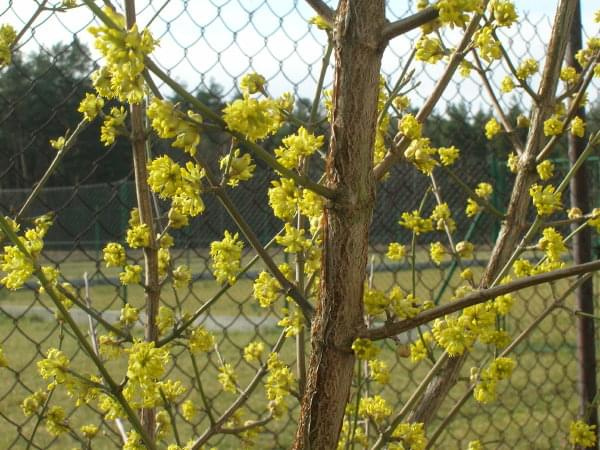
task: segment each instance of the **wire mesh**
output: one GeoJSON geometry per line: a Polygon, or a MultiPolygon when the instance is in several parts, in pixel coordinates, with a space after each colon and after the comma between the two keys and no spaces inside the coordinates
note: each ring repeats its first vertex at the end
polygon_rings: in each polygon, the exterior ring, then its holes
{"type": "MultiPolygon", "coordinates": [[[[307,23],[312,14],[303,1],[209,1],[138,2],[140,24],[151,21],[154,34],[162,43],[155,56],[163,68],[216,109],[239,94],[235,81],[248,71],[258,71],[267,78],[269,90],[276,95],[290,89],[300,98],[312,98],[326,44],[326,35],[307,23]]],[[[90,87],[89,75],[99,63],[86,29],[94,20],[84,7],[70,13],[44,12],[25,36],[11,66],[0,73],[0,207],[5,214],[15,214],[54,156],[48,143],[78,122],[77,104],[90,87]]],[[[45,257],[50,264],[61,265],[65,279],[83,293],[86,288],[93,306],[114,319],[125,302],[141,307],[142,289],[120,286],[116,272],[101,265],[101,250],[107,241],[122,240],[135,199],[128,146],[123,141],[105,149],[97,142],[98,125],[90,125],[47,187],[26,213],[29,218],[53,210],[56,222],[47,238],[45,257]]],[[[469,440],[480,438],[492,448],[551,448],[565,443],[568,424],[578,412],[574,315],[559,308],[516,349],[519,364],[510,380],[500,388],[497,402],[487,406],[468,401],[439,441],[439,448],[464,448],[469,440]]],[[[55,438],[35,431],[40,425],[35,416],[24,417],[19,406],[23,398],[43,386],[34,366],[48,347],[60,344],[77,364],[84,363],[75,339],[54,317],[54,310],[33,283],[15,293],[0,289],[0,344],[12,362],[0,390],[0,446],[7,448],[45,448],[75,444],[69,437],[55,438]]],[[[430,134],[435,145],[457,145],[465,156],[456,170],[470,187],[484,180],[495,185],[494,205],[502,209],[507,203],[510,175],[505,168],[507,142],[492,146],[483,136],[482,128],[490,109],[473,75],[453,81],[435,115],[430,134]]],[[[398,226],[399,213],[418,208],[428,179],[403,165],[378,187],[378,200],[371,229],[372,284],[379,289],[411,289],[409,264],[394,264],[384,257],[388,241],[409,242],[409,234],[398,226]]],[[[251,284],[261,265],[244,276],[219,304],[201,317],[202,323],[217,334],[221,353],[235,363],[242,378],[249,376],[253,368],[240,357],[244,346],[258,337],[273,345],[278,336],[278,312],[259,308],[251,294],[251,284]]],[[[164,303],[191,312],[219,289],[210,272],[208,244],[236,226],[214,199],[206,197],[207,212],[175,236],[177,244],[171,258],[188,263],[193,270],[194,284],[176,299],[166,295],[164,303]]],[[[264,245],[283,225],[269,213],[266,191],[273,176],[259,164],[255,178],[234,192],[234,201],[264,245]]],[[[395,406],[403,404],[426,371],[426,362],[415,367],[406,356],[406,344],[411,336],[401,336],[400,343],[384,344],[394,378],[382,393],[395,406]]],[[[429,259],[427,238],[419,242],[419,269],[416,274],[418,297],[447,300],[459,283],[458,272],[444,262],[438,269],[429,259]]],[[[522,331],[566,286],[558,283],[521,291],[506,326],[513,336],[522,331]]],[[[512,28],[502,37],[516,44],[509,49],[517,59],[542,56],[550,24],[547,15],[529,15],[519,28],[512,28]]],[[[475,220],[462,214],[457,217],[458,233],[478,245],[472,268],[481,270],[500,226],[496,220],[485,215],[475,220]]],[[[267,426],[257,445],[267,448],[288,448],[293,436],[298,408],[294,405],[286,417],[267,426]]],[[[383,70],[389,85],[393,84],[418,32],[392,42],[384,57],[383,70]]],[[[209,398],[219,411],[228,399],[215,384],[220,361],[212,354],[197,363],[209,398]]],[[[422,103],[439,75],[441,67],[418,66],[420,84],[409,93],[414,106],[422,103]]],[[[35,2],[9,1],[0,16],[17,27],[26,24],[35,2]]],[[[175,350],[171,374],[191,386],[196,378],[188,356],[175,350]]],[[[467,195],[443,177],[439,189],[453,211],[463,211],[467,195]]],[[[73,409],[69,412],[72,423],[103,422],[100,411],[73,409]]],[[[224,154],[228,142],[217,134],[207,136],[201,151],[224,154]]],[[[467,381],[460,381],[439,412],[440,421],[466,389],[467,381]]],[[[405,16],[415,6],[410,2],[389,2],[389,19],[405,16]]],[[[462,375],[468,381],[468,369],[486,359],[484,348],[475,347],[462,375]]],[[[106,423],[104,441],[107,448],[120,442],[114,423],[106,423]]],[[[597,199],[600,166],[597,160],[591,162],[591,185],[597,199]]],[[[528,106],[515,96],[503,97],[503,106],[523,109],[528,106]]],[[[238,445],[229,437],[216,437],[210,444],[226,449],[238,445]]],[[[265,404],[249,403],[247,418],[258,418],[265,404]]],[[[207,419],[189,427],[187,434],[200,433],[207,424],[207,419]]],[[[293,350],[284,346],[283,355],[293,364],[293,350]]],[[[429,212],[434,204],[430,197],[424,206],[429,212]]],[[[274,252],[274,258],[283,261],[287,255],[274,252]]],[[[75,318],[85,324],[85,314],[75,318]]],[[[330,70],[325,84],[332,83],[330,70]]]]}

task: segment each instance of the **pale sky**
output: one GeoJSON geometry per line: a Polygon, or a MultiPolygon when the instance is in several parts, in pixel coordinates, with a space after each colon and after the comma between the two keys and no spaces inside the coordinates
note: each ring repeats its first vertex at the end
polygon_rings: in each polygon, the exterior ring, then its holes
{"type": "MultiPolygon", "coordinates": [[[[307,24],[307,20],[315,14],[302,0],[272,0],[265,3],[261,0],[170,0],[149,28],[162,43],[152,56],[178,80],[190,87],[206,84],[213,80],[232,92],[234,79],[250,71],[261,72],[267,79],[270,92],[276,95],[296,87],[301,96],[312,97],[321,64],[325,41],[325,33],[307,24]]],[[[517,9],[527,20],[521,28],[512,27],[504,32],[503,42],[516,57],[530,56],[541,58],[557,1],[535,0],[516,0],[517,9]]],[[[42,46],[47,48],[58,41],[70,42],[74,33],[91,47],[91,37],[85,30],[92,22],[92,15],[83,7],[64,13],[41,13],[34,32],[27,35],[23,43],[23,51],[32,51],[42,46]]],[[[419,32],[415,31],[392,41],[384,56],[383,72],[393,80],[419,32]]],[[[444,97],[445,102],[466,101],[474,105],[481,105],[481,91],[478,83],[458,77],[444,97]]],[[[6,10],[0,9],[0,23],[10,22],[18,29],[27,21],[35,7],[33,0],[10,0],[6,10]]],[[[415,66],[422,84],[411,94],[415,104],[419,104],[431,89],[437,76],[443,71],[444,63],[439,63],[435,66],[427,66],[423,75],[421,63],[415,66]]],[[[139,23],[145,24],[165,2],[164,0],[137,0],[139,23]]],[[[598,25],[593,23],[594,8],[600,7],[597,1],[582,0],[582,14],[585,32],[598,34],[598,25]]],[[[406,15],[411,1],[389,1],[388,13],[390,20],[406,15]]],[[[501,70],[494,70],[496,81],[504,75],[501,70]]],[[[460,35],[455,32],[448,35],[456,40],[460,35]]],[[[326,79],[331,82],[331,69],[326,79]]]]}

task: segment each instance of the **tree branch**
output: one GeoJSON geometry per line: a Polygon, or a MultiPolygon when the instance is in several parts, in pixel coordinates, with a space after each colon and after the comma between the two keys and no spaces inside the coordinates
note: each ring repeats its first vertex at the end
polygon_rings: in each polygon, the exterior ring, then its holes
{"type": "Polygon", "coordinates": [[[316,13],[324,19],[332,26],[335,20],[335,11],[327,5],[324,1],[320,0],[305,0],[313,9],[316,13]]]}
{"type": "Polygon", "coordinates": [[[496,297],[524,289],[530,287],[573,276],[600,270],[600,259],[592,262],[578,265],[516,280],[505,284],[486,289],[479,290],[449,304],[439,306],[423,312],[413,318],[389,323],[379,327],[366,329],[359,333],[357,337],[378,340],[387,338],[409,330],[443,316],[480,303],[487,301],[496,297]]]}
{"type": "Polygon", "coordinates": [[[425,24],[438,18],[439,16],[439,10],[432,6],[430,6],[412,15],[393,22],[385,26],[382,35],[384,42],[386,42],[405,33],[425,24]]]}

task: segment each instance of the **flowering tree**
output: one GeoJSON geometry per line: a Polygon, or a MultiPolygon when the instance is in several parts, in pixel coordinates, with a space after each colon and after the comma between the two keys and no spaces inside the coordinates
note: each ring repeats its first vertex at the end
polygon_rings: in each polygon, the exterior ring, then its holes
{"type": "MultiPolygon", "coordinates": [[[[516,24],[519,18],[511,1],[458,0],[420,1],[418,13],[394,22],[386,20],[384,0],[341,0],[335,11],[319,0],[306,0],[319,14],[313,21],[330,40],[308,121],[293,116],[295,100],[291,93],[272,98],[261,74],[246,74],[239,84],[243,95],[218,112],[211,109],[158,67],[151,54],[158,43],[149,28],[137,24],[134,0],[100,8],[94,0],[64,1],[56,9],[89,8],[99,20],[90,30],[104,63],[93,75],[94,91],[85,95],[78,110],[84,115],[74,131],[49,143],[58,151],[55,160],[16,217],[0,217],[5,246],[2,254],[3,286],[17,290],[33,276],[57,307],[58,318],[70,328],[95,370],[89,373],[78,372],[60,349],[52,347],[38,364],[40,376],[49,381],[49,391],[37,391],[23,401],[23,412],[42,417],[50,434],[69,433],[88,448],[99,429],[94,425],[73,429],[48,393],[64,389],[77,405],[93,403],[121,430],[124,448],[201,448],[219,433],[232,434],[250,443],[266,423],[281,417],[294,399],[302,404],[293,448],[328,449],[358,445],[375,448],[426,448],[426,430],[476,342],[489,346],[490,358],[484,366],[473,368],[469,394],[482,404],[494,401],[498,384],[509,376],[517,361],[509,355],[516,345],[594,271],[600,269],[600,261],[566,267],[562,258],[572,237],[590,227],[600,230],[600,210],[569,209],[562,195],[576,171],[600,142],[600,131],[587,129],[579,112],[593,77],[600,76],[600,38],[594,36],[576,56],[577,66],[562,65],[576,5],[572,0],[559,1],[544,61],[510,59],[496,30],[516,24]],[[121,268],[120,282],[143,286],[145,294],[144,336],[135,331],[143,311],[126,304],[116,324],[105,319],[61,279],[59,268],[40,264],[45,234],[53,223],[49,214],[27,224],[21,216],[83,129],[94,120],[102,120],[100,141],[109,146],[117,139],[130,139],[137,199],[123,243],[111,242],[103,250],[105,266],[121,268]],[[439,239],[431,244],[431,259],[453,258],[461,269],[462,283],[450,301],[437,306],[413,292],[380,291],[366,284],[369,229],[377,196],[375,187],[398,164],[410,164],[427,179],[436,204],[430,212],[424,208],[402,213],[398,224],[413,233],[411,249],[398,242],[389,242],[387,258],[398,261],[408,253],[415,273],[415,244],[422,235],[437,233],[439,239]],[[488,139],[505,133],[513,147],[507,161],[516,178],[505,213],[489,203],[493,186],[483,182],[474,188],[465,185],[451,169],[461,152],[455,147],[434,147],[421,129],[456,71],[477,73],[496,111],[484,128],[488,139]],[[268,352],[261,340],[248,343],[242,357],[256,368],[250,383],[241,386],[233,364],[221,358],[218,380],[223,390],[236,395],[227,408],[219,414],[202,386],[206,379],[195,361],[205,352],[220,352],[212,334],[196,322],[249,268],[240,261],[245,241],[266,267],[254,281],[254,298],[263,308],[280,308],[287,297],[280,339],[268,352]],[[175,293],[192,282],[190,267],[171,263],[172,230],[182,228],[205,210],[203,196],[214,195],[238,226],[210,245],[213,273],[222,290],[191,314],[178,314],[160,302],[167,288],[175,293]],[[376,343],[429,323],[432,328],[409,346],[413,362],[429,357],[434,364],[400,411],[393,411],[383,396],[360,393],[364,379],[385,385],[391,375],[376,343]],[[251,178],[255,170],[254,157],[260,159],[277,174],[268,193],[270,208],[284,226],[271,242],[295,257],[294,267],[276,262],[231,201],[230,191],[251,178]],[[484,272],[478,277],[463,263],[473,255],[474,244],[457,240],[455,221],[436,180],[440,172],[449,175],[469,196],[465,215],[493,214],[503,221],[484,272]],[[570,277],[571,283],[519,337],[510,336],[496,321],[510,312],[515,290],[570,277]],[[380,73],[382,55],[390,40],[420,26],[423,32],[393,89],[387,90],[380,73]],[[500,105],[486,68],[500,59],[509,67],[501,91],[521,90],[531,100],[531,112],[513,123],[500,105]],[[444,62],[444,71],[427,101],[413,114],[404,92],[418,80],[411,68],[413,59],[433,64],[444,62]],[[555,170],[548,156],[565,133],[587,141],[571,170],[557,185],[547,183],[555,170]],[[197,150],[204,132],[216,127],[230,134],[230,152],[213,165],[214,156],[197,150]],[[167,368],[180,347],[190,355],[196,375],[194,386],[169,378],[167,368]],[[330,128],[324,171],[317,179],[309,166],[320,158],[326,137],[318,134],[319,106],[324,101],[330,128]],[[239,417],[261,383],[265,391],[263,416],[243,422],[239,417]],[[71,307],[84,309],[103,331],[100,335],[82,330],[69,313],[71,307]],[[297,339],[297,376],[278,355],[285,338],[297,339]],[[179,153],[177,158],[148,151],[154,138],[166,139],[179,153]],[[187,111],[167,100],[155,84],[157,78],[191,106],[187,111]],[[323,92],[323,79],[332,52],[335,60],[333,90],[323,92]],[[451,47],[438,31],[449,27],[461,31],[460,44],[451,47]],[[288,123],[294,130],[272,149],[264,143],[288,123]],[[153,196],[169,204],[167,217],[156,217],[153,196]],[[311,328],[309,367],[304,366],[304,330],[311,328]],[[190,423],[208,418],[204,432],[190,436],[190,423]],[[553,226],[555,222],[576,224],[572,233],[565,237],[553,226]],[[545,254],[536,262],[525,254],[534,245],[545,254]],[[134,252],[143,252],[143,264],[134,263],[134,252]],[[179,399],[191,390],[199,401],[179,399]],[[515,130],[516,126],[527,131],[524,141],[515,130]],[[542,73],[538,86],[531,82],[535,73],[542,73]]],[[[0,63],[10,65],[11,51],[24,33],[4,24],[0,30],[0,63]]],[[[594,446],[595,429],[584,421],[574,421],[569,434],[572,445],[594,446]]],[[[428,437],[432,446],[447,421],[428,437]]],[[[0,352],[0,363],[11,364],[0,352]]]]}

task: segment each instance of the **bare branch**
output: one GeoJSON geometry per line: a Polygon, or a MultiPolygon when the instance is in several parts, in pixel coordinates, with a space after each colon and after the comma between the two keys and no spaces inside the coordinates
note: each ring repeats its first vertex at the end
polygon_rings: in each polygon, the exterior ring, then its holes
{"type": "Polygon", "coordinates": [[[329,25],[333,25],[335,18],[335,11],[329,7],[326,3],[321,0],[306,0],[306,2],[312,7],[315,12],[329,23],[329,25]]]}
{"type": "Polygon", "coordinates": [[[486,289],[479,290],[449,304],[439,306],[423,312],[413,318],[386,324],[380,327],[362,330],[357,337],[366,338],[374,340],[384,339],[404,332],[443,316],[489,300],[493,298],[530,287],[573,276],[600,270],[600,259],[592,262],[578,265],[512,281],[512,282],[486,289]]]}
{"type": "Polygon", "coordinates": [[[432,6],[430,6],[412,15],[393,22],[384,27],[383,32],[383,38],[385,42],[390,40],[416,28],[434,20],[439,17],[439,10],[432,6]]]}

